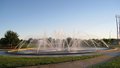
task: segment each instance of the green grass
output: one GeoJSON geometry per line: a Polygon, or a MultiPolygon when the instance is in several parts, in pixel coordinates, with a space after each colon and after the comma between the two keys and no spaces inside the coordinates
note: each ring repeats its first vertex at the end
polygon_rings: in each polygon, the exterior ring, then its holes
{"type": "Polygon", "coordinates": [[[59,57],[19,57],[5,56],[0,56],[0,68],[12,68],[25,66],[29,66],[40,65],[47,64],[56,63],[65,62],[78,60],[82,60],[92,58],[99,56],[101,55],[94,55],[92,56],[73,56],[59,57]]]}
{"type": "Polygon", "coordinates": [[[90,68],[120,68],[120,57],[115,57],[114,59],[105,63],[99,64],[92,67],[90,68]]]}

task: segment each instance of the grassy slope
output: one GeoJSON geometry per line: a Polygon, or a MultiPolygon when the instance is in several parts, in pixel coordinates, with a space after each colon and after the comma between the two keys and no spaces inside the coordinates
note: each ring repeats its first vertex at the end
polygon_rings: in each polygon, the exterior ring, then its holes
{"type": "Polygon", "coordinates": [[[17,67],[26,66],[41,65],[44,64],[57,63],[70,61],[81,60],[92,58],[99,56],[101,55],[95,55],[93,56],[73,56],[59,57],[13,57],[7,56],[9,57],[5,56],[0,56],[0,68],[13,68],[17,67]]]}

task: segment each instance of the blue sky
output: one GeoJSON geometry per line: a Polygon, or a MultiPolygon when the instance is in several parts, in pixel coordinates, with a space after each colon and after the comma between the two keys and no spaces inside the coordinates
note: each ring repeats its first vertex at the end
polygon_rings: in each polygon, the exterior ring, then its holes
{"type": "Polygon", "coordinates": [[[84,33],[90,35],[91,37],[95,37],[96,36],[100,38],[109,38],[109,35],[114,38],[116,38],[116,29],[115,18],[115,14],[120,14],[120,0],[0,0],[0,38],[3,37],[4,33],[8,30],[12,30],[16,32],[20,35],[20,38],[24,38],[30,35],[37,36],[44,32],[48,33],[48,34],[53,32],[56,31],[62,30],[67,33],[73,33],[74,31],[84,33]]]}

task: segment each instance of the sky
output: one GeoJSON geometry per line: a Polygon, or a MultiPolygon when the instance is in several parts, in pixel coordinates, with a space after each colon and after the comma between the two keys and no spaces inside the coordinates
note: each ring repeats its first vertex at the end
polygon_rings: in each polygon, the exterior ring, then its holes
{"type": "Polygon", "coordinates": [[[25,38],[29,36],[41,36],[41,34],[47,33],[48,35],[53,33],[56,31],[63,31],[66,33],[73,33],[78,32],[83,34],[88,35],[93,38],[95,37],[102,38],[116,38],[116,27],[115,16],[116,14],[120,14],[120,0],[0,0],[0,38],[4,37],[4,35],[7,30],[11,30],[17,32],[20,38],[25,38]]]}

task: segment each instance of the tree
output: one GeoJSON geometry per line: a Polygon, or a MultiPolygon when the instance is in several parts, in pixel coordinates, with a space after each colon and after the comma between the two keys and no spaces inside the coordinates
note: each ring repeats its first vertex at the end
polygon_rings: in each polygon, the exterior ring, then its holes
{"type": "Polygon", "coordinates": [[[52,37],[48,37],[50,38],[46,39],[50,42],[52,42],[53,38],[52,40],[52,37]]]}
{"type": "Polygon", "coordinates": [[[30,37],[27,41],[27,43],[29,43],[34,39],[31,38],[30,37]]]}
{"type": "Polygon", "coordinates": [[[1,38],[0,40],[0,44],[5,45],[6,43],[6,42],[5,38],[1,38]]]}
{"type": "Polygon", "coordinates": [[[69,37],[66,39],[68,44],[70,44],[70,43],[72,39],[73,38],[69,37]]]}
{"type": "Polygon", "coordinates": [[[4,38],[1,38],[1,42],[0,43],[3,45],[10,46],[12,48],[14,46],[16,46],[19,42],[18,34],[17,33],[10,30],[6,32],[4,38]]]}
{"type": "Polygon", "coordinates": [[[69,43],[73,40],[71,39],[73,38],[69,37],[67,38],[64,40],[63,40],[65,44],[65,47],[68,47],[68,45],[71,46],[73,46],[69,43]]]}

